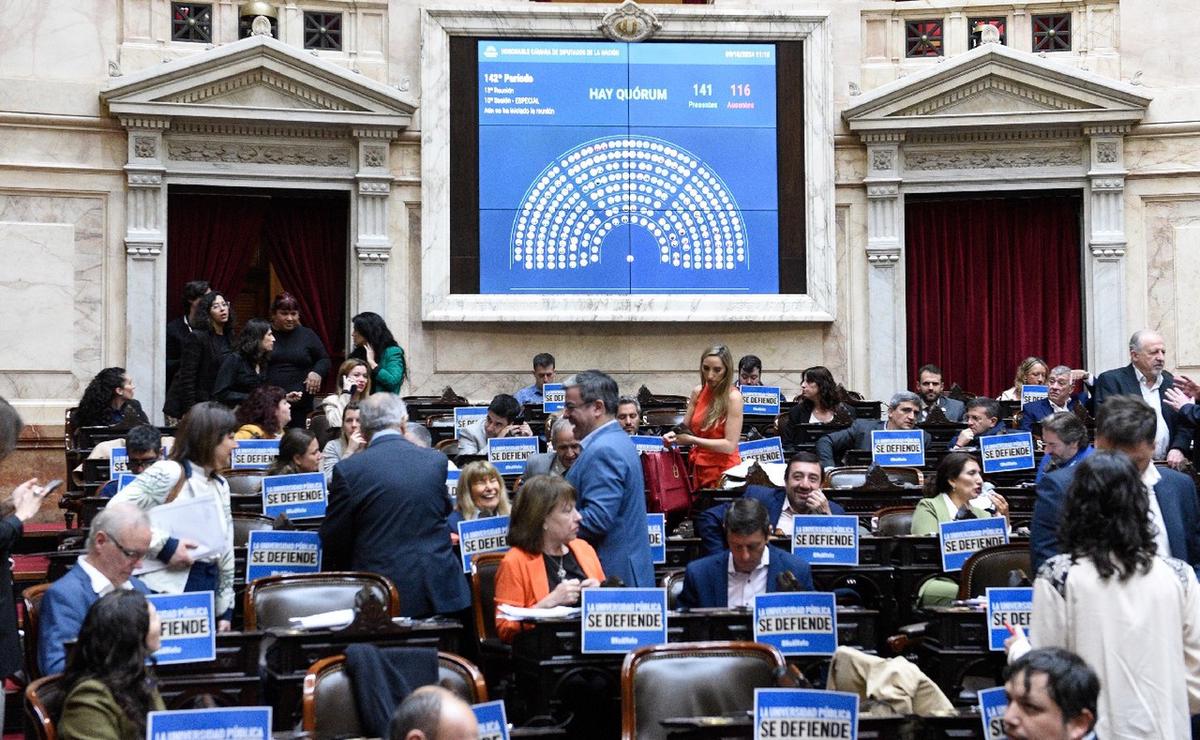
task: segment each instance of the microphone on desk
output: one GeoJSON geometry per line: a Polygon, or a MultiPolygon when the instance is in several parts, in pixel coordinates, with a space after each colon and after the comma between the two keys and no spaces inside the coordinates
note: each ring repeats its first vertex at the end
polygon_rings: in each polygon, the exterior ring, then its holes
{"type": "Polygon", "coordinates": [[[800,585],[795,575],[790,571],[785,570],[777,577],[776,592],[795,592],[801,590],[800,585]]]}
{"type": "Polygon", "coordinates": [[[621,588],[625,586],[624,582],[619,577],[615,576],[608,576],[599,586],[603,588],[621,588]]]}

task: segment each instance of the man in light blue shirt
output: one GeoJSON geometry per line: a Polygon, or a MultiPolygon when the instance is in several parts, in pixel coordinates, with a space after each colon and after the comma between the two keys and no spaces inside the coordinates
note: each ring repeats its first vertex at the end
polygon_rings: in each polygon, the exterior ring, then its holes
{"type": "Polygon", "coordinates": [[[534,404],[540,405],[544,402],[543,388],[546,383],[553,383],[555,378],[555,358],[550,353],[539,353],[532,360],[534,383],[519,390],[515,395],[516,399],[522,406],[534,404]]]}

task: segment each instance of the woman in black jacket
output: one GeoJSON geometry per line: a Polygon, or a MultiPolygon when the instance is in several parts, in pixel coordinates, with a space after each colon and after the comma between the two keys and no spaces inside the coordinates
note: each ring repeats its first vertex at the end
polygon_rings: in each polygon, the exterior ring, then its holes
{"type": "Polygon", "coordinates": [[[275,344],[269,359],[267,371],[267,382],[290,392],[303,392],[303,397],[293,406],[290,426],[303,428],[312,409],[314,396],[320,392],[324,377],[329,371],[331,366],[328,354],[316,332],[300,323],[300,307],[296,298],[285,291],[276,297],[271,306],[271,321],[275,344]]]}
{"type": "Polygon", "coordinates": [[[266,372],[270,354],[274,346],[274,336],[269,323],[262,319],[250,319],[234,342],[230,353],[222,361],[214,383],[213,398],[231,408],[237,407],[254,389],[266,383],[266,372]]]}
{"type": "Polygon", "coordinates": [[[71,415],[71,423],[76,432],[76,443],[81,449],[93,446],[91,439],[81,429],[85,427],[110,427],[122,430],[150,423],[140,404],[134,397],[136,387],[130,377],[121,366],[102,369],[89,383],[78,405],[71,415]]]}
{"type": "Polygon", "coordinates": [[[184,342],[179,370],[168,390],[163,410],[168,417],[180,418],[194,405],[211,399],[220,365],[230,349],[235,320],[232,306],[221,292],[213,291],[202,298],[194,315],[192,331],[184,342]]]}

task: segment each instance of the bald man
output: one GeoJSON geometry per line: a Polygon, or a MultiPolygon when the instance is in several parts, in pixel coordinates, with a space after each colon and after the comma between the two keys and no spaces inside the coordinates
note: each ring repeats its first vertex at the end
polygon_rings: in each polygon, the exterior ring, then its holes
{"type": "Polygon", "coordinates": [[[439,686],[425,686],[413,692],[398,707],[392,718],[389,729],[389,740],[478,740],[478,725],[472,709],[455,694],[439,686]]]}

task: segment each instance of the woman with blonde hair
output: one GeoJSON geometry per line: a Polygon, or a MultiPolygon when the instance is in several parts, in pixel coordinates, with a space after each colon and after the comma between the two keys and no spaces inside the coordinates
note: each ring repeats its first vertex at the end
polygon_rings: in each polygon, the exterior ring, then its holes
{"type": "Polygon", "coordinates": [[[339,366],[336,384],[337,392],[326,397],[321,403],[330,429],[342,427],[342,416],[345,409],[351,403],[359,404],[372,393],[371,372],[365,360],[356,358],[349,358],[339,366]]]}
{"type": "Polygon", "coordinates": [[[451,533],[457,533],[457,522],[496,516],[504,516],[510,514],[511,506],[506,485],[497,468],[487,461],[476,461],[468,464],[461,470],[456,492],[457,504],[448,521],[451,533]]]}
{"type": "Polygon", "coordinates": [[[738,443],[742,431],[743,409],[742,393],[732,384],[736,376],[731,352],[723,345],[713,345],[701,355],[700,384],[692,390],[684,418],[684,430],[667,432],[663,437],[664,445],[686,444],[692,446],[689,456],[695,487],[700,488],[715,487],[724,471],[739,464],[738,443]]]}
{"type": "Polygon", "coordinates": [[[1006,390],[997,399],[1001,401],[1022,401],[1023,385],[1046,385],[1049,367],[1045,360],[1035,356],[1031,356],[1024,359],[1018,366],[1013,386],[1006,390]]]}

